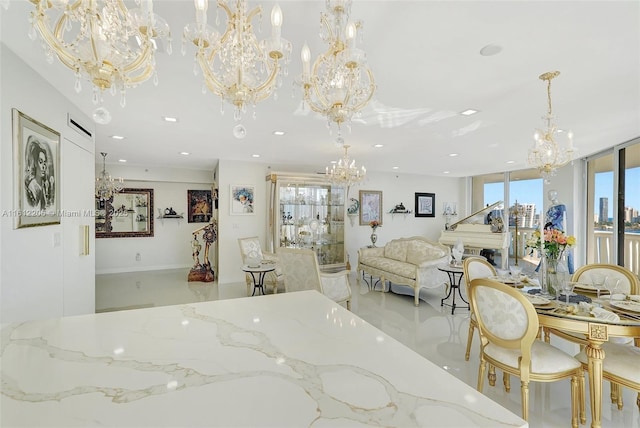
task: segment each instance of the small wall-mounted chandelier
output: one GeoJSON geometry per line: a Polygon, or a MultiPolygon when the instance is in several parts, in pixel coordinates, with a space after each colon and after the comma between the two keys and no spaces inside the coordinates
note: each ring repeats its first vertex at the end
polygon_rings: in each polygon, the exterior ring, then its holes
{"type": "Polygon", "coordinates": [[[354,184],[358,183],[364,179],[366,175],[366,169],[364,166],[356,167],[355,160],[351,160],[349,157],[348,152],[350,145],[344,145],[344,157],[331,167],[332,168],[326,167],[325,175],[329,181],[337,186],[347,188],[354,184]]]}
{"type": "MultiPolygon", "coordinates": [[[[246,111],[247,104],[255,105],[270,96],[281,83],[279,77],[281,73],[280,60],[284,59],[285,67],[289,62],[290,55],[292,48],[291,43],[281,37],[281,28],[283,17],[280,7],[276,4],[271,13],[272,33],[270,38],[259,42],[253,32],[252,23],[254,17],[262,15],[262,9],[259,5],[248,12],[246,0],[234,0],[235,6],[231,6],[227,0],[217,0],[217,6],[226,12],[227,20],[225,33],[220,36],[213,27],[207,25],[207,16],[208,0],[194,0],[196,12],[196,23],[189,24],[184,28],[182,52],[186,53],[185,45],[188,41],[197,47],[195,58],[203,73],[204,83],[209,90],[227,102],[235,106],[234,118],[239,121],[242,113],[246,111]]],[[[198,74],[196,66],[194,73],[198,74]]]]}
{"type": "MultiPolygon", "coordinates": [[[[153,0],[138,0],[139,9],[128,10],[123,0],[30,0],[36,8],[31,13],[32,30],[29,37],[36,39],[36,29],[42,38],[48,62],[52,62],[54,55],[76,75],[75,90],[80,92],[82,77],[86,78],[93,84],[93,103],[97,104],[102,101],[102,95],[105,90],[110,90],[113,96],[119,89],[121,96],[120,104],[123,108],[126,103],[125,93],[127,88],[132,88],[153,76],[155,85],[158,81],[155,66],[155,50],[159,43],[165,44],[167,53],[171,53],[171,39],[169,27],[166,21],[153,12],[153,0]]],[[[108,123],[111,115],[101,106],[94,114],[94,119],[99,123],[108,123]]]]}
{"type": "Polygon", "coordinates": [[[103,159],[103,169],[99,176],[96,179],[95,196],[100,200],[108,200],[112,198],[114,194],[120,192],[124,187],[123,179],[119,178],[114,180],[111,176],[106,170],[106,159],[107,153],[101,152],[103,159]]]}
{"type": "Polygon", "coordinates": [[[321,13],[321,23],[323,30],[319,36],[330,46],[327,51],[317,57],[311,68],[309,47],[305,44],[301,53],[303,68],[301,83],[304,89],[304,100],[314,112],[318,112],[327,117],[329,128],[333,122],[338,125],[338,135],[342,123],[349,123],[354,115],[367,105],[375,91],[374,76],[367,64],[365,52],[355,46],[357,29],[362,27],[362,22],[348,22],[352,0],[326,0],[327,13],[321,13]]]}
{"type": "Polygon", "coordinates": [[[543,118],[546,125],[546,129],[536,129],[534,136],[535,141],[533,147],[529,150],[528,159],[528,163],[539,171],[547,184],[551,176],[555,175],[557,169],[565,165],[571,161],[573,150],[573,133],[570,131],[566,133],[557,127],[554,122],[555,118],[552,113],[551,90],[551,80],[559,75],[560,71],[551,71],[543,74],[539,76],[540,80],[547,81],[547,89],[548,109],[547,113],[543,118]],[[567,139],[566,147],[562,147],[554,140],[554,134],[561,134],[565,134],[567,139]]]}

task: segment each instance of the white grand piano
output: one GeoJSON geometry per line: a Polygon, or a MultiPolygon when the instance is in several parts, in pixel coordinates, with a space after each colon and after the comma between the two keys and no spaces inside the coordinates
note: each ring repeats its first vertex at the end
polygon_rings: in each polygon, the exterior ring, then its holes
{"type": "Polygon", "coordinates": [[[483,249],[501,250],[501,267],[507,270],[510,239],[510,233],[508,230],[508,225],[504,225],[503,230],[498,232],[492,232],[492,224],[485,224],[487,214],[500,206],[503,202],[499,201],[480,210],[449,226],[447,230],[442,231],[439,240],[441,244],[452,246],[460,239],[463,244],[466,252],[477,254],[483,249]]]}

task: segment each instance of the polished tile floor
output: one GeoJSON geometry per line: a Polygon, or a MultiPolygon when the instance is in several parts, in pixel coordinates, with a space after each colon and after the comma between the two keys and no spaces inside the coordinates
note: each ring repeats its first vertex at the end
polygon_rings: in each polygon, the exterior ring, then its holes
{"type": "MultiPolygon", "coordinates": [[[[474,337],[470,361],[464,361],[464,355],[468,331],[468,311],[464,308],[457,308],[453,316],[448,306],[440,307],[440,300],[443,296],[444,288],[422,291],[420,307],[413,306],[413,297],[403,294],[407,288],[394,286],[394,293],[381,293],[379,287],[372,291],[364,281],[356,281],[356,275],[351,273],[352,299],[352,311],[368,322],[470,385],[476,387],[478,363],[478,337],[474,337]]],[[[138,309],[142,308],[223,299],[246,298],[246,287],[244,283],[227,284],[187,282],[187,269],[170,270],[102,275],[96,275],[96,312],[138,309]]],[[[530,393],[530,427],[570,427],[570,389],[569,380],[545,384],[532,382],[530,393]]],[[[625,407],[621,412],[607,400],[603,405],[603,427],[640,428],[640,412],[635,404],[636,394],[626,388],[624,392],[625,407]]],[[[520,397],[518,384],[513,380],[511,393],[504,392],[500,378],[494,388],[485,383],[484,393],[515,413],[520,414],[520,397]]],[[[577,346],[554,338],[553,343],[568,352],[577,352],[577,346]]],[[[604,396],[609,396],[609,384],[604,382],[604,396]]]]}

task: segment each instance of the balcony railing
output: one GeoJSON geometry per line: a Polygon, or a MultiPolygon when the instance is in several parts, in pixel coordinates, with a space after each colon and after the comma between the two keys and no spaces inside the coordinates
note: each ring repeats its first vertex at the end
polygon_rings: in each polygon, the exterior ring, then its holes
{"type": "MultiPolygon", "coordinates": [[[[613,263],[614,257],[613,236],[611,231],[594,231],[595,241],[593,260],[594,263],[613,263]]],[[[640,276],[640,234],[630,233],[625,233],[624,266],[636,274],[640,276]]],[[[526,243],[536,229],[519,227],[517,240],[518,246],[518,258],[521,259],[527,254],[525,249],[526,243]]],[[[514,249],[515,237],[515,228],[510,228],[512,240],[509,252],[510,257],[515,257],[514,249]]]]}

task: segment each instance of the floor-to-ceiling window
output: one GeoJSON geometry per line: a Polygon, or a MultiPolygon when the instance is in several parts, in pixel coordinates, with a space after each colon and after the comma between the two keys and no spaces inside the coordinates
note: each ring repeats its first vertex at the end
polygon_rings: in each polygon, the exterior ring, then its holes
{"type": "Polygon", "coordinates": [[[494,215],[503,216],[503,221],[508,222],[512,238],[509,254],[516,261],[522,259],[525,255],[525,243],[527,238],[539,225],[539,220],[543,207],[543,181],[536,170],[528,169],[503,173],[496,173],[472,177],[472,203],[475,211],[498,201],[505,201],[502,205],[496,208],[494,215]]]}
{"type": "Polygon", "coordinates": [[[613,148],[589,158],[587,169],[588,173],[587,248],[587,263],[610,263],[622,265],[638,274],[640,269],[640,141],[636,140],[613,148]]]}

